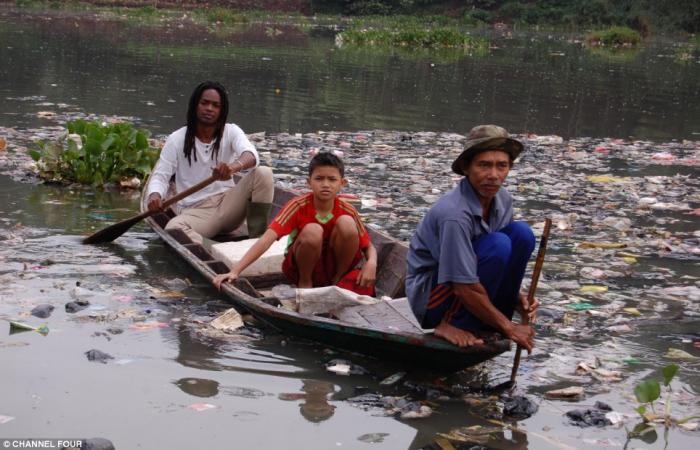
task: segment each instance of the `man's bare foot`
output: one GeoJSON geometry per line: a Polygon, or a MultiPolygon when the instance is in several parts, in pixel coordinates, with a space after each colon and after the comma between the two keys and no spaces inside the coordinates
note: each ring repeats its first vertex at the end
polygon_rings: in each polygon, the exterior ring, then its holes
{"type": "Polygon", "coordinates": [[[299,281],[297,284],[297,288],[311,288],[313,287],[313,283],[311,281],[305,282],[304,282],[300,280],[299,281]]]}
{"type": "Polygon", "coordinates": [[[446,322],[441,322],[434,330],[435,335],[444,339],[451,343],[460,347],[464,347],[483,344],[483,340],[477,337],[469,331],[458,328],[446,322]]]}

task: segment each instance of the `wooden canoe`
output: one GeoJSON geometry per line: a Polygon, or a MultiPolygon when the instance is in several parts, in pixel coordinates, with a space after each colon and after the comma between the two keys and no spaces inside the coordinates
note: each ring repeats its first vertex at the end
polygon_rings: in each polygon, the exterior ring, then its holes
{"type": "MultiPolygon", "coordinates": [[[[269,291],[274,285],[288,282],[279,273],[239,279],[234,284],[224,283],[222,291],[239,312],[249,313],[258,320],[285,333],[320,342],[329,346],[403,363],[408,367],[419,367],[442,371],[455,371],[478,364],[510,349],[510,341],[495,334],[481,336],[486,340],[483,345],[460,348],[421,330],[405,304],[399,308],[391,307],[391,302],[382,302],[364,307],[352,307],[339,317],[332,317],[303,314],[283,308],[278,299],[270,296],[269,291]]],[[[172,209],[146,219],[151,228],[161,237],[166,244],[210,282],[217,274],[229,272],[228,266],[203,246],[192,242],[186,234],[178,230],[165,230],[165,225],[174,215],[172,209]]],[[[404,296],[405,260],[408,249],[405,244],[383,233],[368,227],[372,240],[378,252],[377,295],[399,298],[404,296]]],[[[276,187],[272,218],[284,204],[296,194],[276,187]]],[[[232,241],[246,238],[245,226],[229,235],[215,237],[216,241],[232,241]]],[[[141,211],[147,210],[146,199],[141,198],[141,211]]]]}

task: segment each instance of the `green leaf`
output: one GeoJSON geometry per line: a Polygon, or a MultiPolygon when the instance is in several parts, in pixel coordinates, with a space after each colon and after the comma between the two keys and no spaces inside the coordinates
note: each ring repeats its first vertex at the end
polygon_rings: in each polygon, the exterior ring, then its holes
{"type": "Polygon", "coordinates": [[[664,385],[668,387],[670,383],[677,373],[679,369],[679,366],[675,364],[670,364],[662,369],[662,373],[664,378],[664,385]]]}
{"type": "Polygon", "coordinates": [[[646,408],[644,405],[640,405],[639,407],[634,410],[643,417],[646,412],[646,408]]]}
{"type": "Polygon", "coordinates": [[[35,161],[39,161],[41,158],[41,153],[35,150],[29,150],[28,153],[31,158],[35,161]]]}
{"type": "Polygon", "coordinates": [[[639,384],[635,387],[634,392],[636,399],[641,403],[651,403],[660,397],[660,386],[658,382],[654,380],[648,380],[639,384]]]}

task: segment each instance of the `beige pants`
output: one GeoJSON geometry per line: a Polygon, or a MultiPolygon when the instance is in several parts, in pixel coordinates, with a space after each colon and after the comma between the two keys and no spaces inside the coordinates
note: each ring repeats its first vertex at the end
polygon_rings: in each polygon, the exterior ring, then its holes
{"type": "Polygon", "coordinates": [[[166,230],[175,229],[181,229],[196,243],[202,244],[202,237],[210,238],[220,233],[233,231],[241,225],[245,219],[248,202],[271,203],[274,195],[274,183],[272,171],[269,167],[259,166],[246,175],[232,188],[226,192],[209,197],[195,204],[185,208],[166,225],[166,230]]]}

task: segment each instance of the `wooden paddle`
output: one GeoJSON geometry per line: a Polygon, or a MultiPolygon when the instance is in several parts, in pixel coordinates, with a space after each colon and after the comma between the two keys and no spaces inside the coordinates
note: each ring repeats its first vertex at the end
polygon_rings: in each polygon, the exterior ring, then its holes
{"type": "MultiPolygon", "coordinates": [[[[529,306],[533,305],[535,293],[544,261],[545,257],[547,243],[551,226],[551,219],[546,218],[543,233],[541,237],[538,253],[533,271],[531,283],[528,292],[527,299],[529,306]]],[[[522,348],[521,346],[517,346],[510,381],[508,382],[510,385],[514,384],[520,363],[522,348]]],[[[529,314],[524,314],[522,318],[522,324],[529,325],[529,314]]]]}
{"type": "MultiPolygon", "coordinates": [[[[83,240],[83,244],[94,244],[111,242],[126,232],[135,224],[160,211],[147,211],[107,227],[89,236],[83,240]]],[[[163,202],[163,210],[173,204],[213,183],[217,179],[213,174],[212,176],[174,196],[163,202]]]]}

